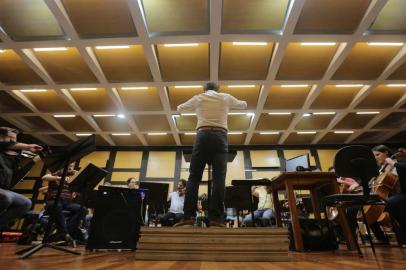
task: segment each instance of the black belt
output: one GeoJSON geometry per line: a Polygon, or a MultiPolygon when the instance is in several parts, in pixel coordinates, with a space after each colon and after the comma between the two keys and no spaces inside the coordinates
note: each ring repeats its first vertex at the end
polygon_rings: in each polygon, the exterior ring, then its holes
{"type": "Polygon", "coordinates": [[[212,126],[203,126],[201,127],[200,127],[196,130],[201,131],[220,131],[227,132],[227,130],[225,128],[212,126]]]}

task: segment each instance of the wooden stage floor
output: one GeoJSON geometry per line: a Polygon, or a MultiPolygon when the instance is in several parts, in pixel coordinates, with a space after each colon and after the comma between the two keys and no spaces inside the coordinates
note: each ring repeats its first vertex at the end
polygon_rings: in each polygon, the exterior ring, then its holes
{"type": "Polygon", "coordinates": [[[0,269],[9,270],[29,270],[33,269],[50,270],[75,269],[98,270],[123,270],[130,269],[153,270],[169,269],[174,270],[232,270],[291,270],[303,269],[308,270],[339,270],[366,269],[371,270],[378,269],[387,270],[406,269],[406,249],[397,247],[377,247],[377,257],[375,260],[370,248],[363,248],[365,258],[359,258],[356,253],[343,250],[332,252],[302,253],[290,252],[291,261],[285,262],[199,262],[177,261],[135,261],[133,252],[100,252],[86,253],[81,256],[77,256],[57,251],[46,249],[34,254],[31,258],[23,260],[18,259],[13,253],[21,247],[8,243],[0,243],[0,269]]]}

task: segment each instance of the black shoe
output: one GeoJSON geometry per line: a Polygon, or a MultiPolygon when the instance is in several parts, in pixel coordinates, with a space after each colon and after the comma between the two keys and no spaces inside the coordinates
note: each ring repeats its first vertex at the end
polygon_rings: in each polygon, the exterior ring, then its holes
{"type": "Polygon", "coordinates": [[[195,223],[195,219],[190,218],[188,219],[182,219],[177,223],[172,226],[174,227],[193,227],[195,223]]]}

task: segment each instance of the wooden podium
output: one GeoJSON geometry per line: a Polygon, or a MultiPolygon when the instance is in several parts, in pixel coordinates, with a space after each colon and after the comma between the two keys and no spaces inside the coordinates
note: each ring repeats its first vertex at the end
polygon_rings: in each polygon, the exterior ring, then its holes
{"type": "MultiPolygon", "coordinates": [[[[299,220],[296,205],[296,200],[294,192],[295,189],[302,190],[310,190],[315,218],[320,219],[321,217],[320,202],[317,191],[320,187],[328,185],[330,186],[333,193],[339,193],[339,189],[334,172],[283,172],[272,181],[272,193],[275,209],[277,226],[282,227],[281,216],[281,207],[278,195],[278,190],[286,190],[288,201],[291,218],[293,233],[295,240],[295,249],[302,252],[304,249],[299,220]]],[[[340,218],[340,222],[344,232],[344,235],[347,241],[347,246],[349,250],[356,250],[356,245],[355,240],[352,235],[349,225],[345,218],[340,218]]],[[[344,213],[339,212],[340,216],[343,217],[344,213]]]]}

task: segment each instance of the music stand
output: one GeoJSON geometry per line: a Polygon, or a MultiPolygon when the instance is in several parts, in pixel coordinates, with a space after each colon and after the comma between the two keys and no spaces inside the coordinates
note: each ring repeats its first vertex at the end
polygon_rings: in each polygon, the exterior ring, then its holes
{"type": "Polygon", "coordinates": [[[239,211],[249,209],[251,208],[251,201],[252,201],[250,189],[246,186],[227,186],[226,189],[225,195],[225,199],[224,203],[226,208],[235,208],[237,211],[237,221],[238,227],[240,227],[239,212],[239,211]]]}
{"type": "Polygon", "coordinates": [[[150,219],[151,215],[150,213],[154,213],[155,217],[155,225],[157,225],[158,219],[158,214],[164,213],[165,211],[166,206],[168,197],[169,188],[169,184],[162,183],[142,182],[140,184],[140,188],[144,189],[148,191],[146,194],[146,201],[148,205],[148,219],[149,217],[150,219]]]}
{"type": "Polygon", "coordinates": [[[28,258],[28,257],[46,247],[47,247],[61,251],[68,252],[75,255],[81,255],[81,253],[73,250],[55,245],[49,242],[49,236],[51,232],[52,226],[55,222],[56,218],[56,212],[57,206],[60,200],[60,196],[64,185],[70,163],[77,161],[95,150],[95,134],[81,139],[69,145],[62,150],[56,151],[43,158],[44,165],[52,172],[55,172],[63,168],[62,176],[59,182],[59,185],[52,209],[51,208],[50,216],[43,240],[40,244],[15,252],[22,259],[28,258]]]}
{"type": "MultiPolygon", "coordinates": [[[[212,189],[212,164],[210,163],[208,163],[208,179],[207,184],[208,188],[207,199],[207,203],[210,209],[210,204],[212,189]]],[[[183,154],[186,162],[190,162],[191,160],[193,150],[192,149],[188,150],[190,149],[186,150],[183,150],[183,154]]],[[[228,150],[227,161],[228,162],[233,162],[234,159],[237,154],[237,151],[235,150],[228,150]]]]}

